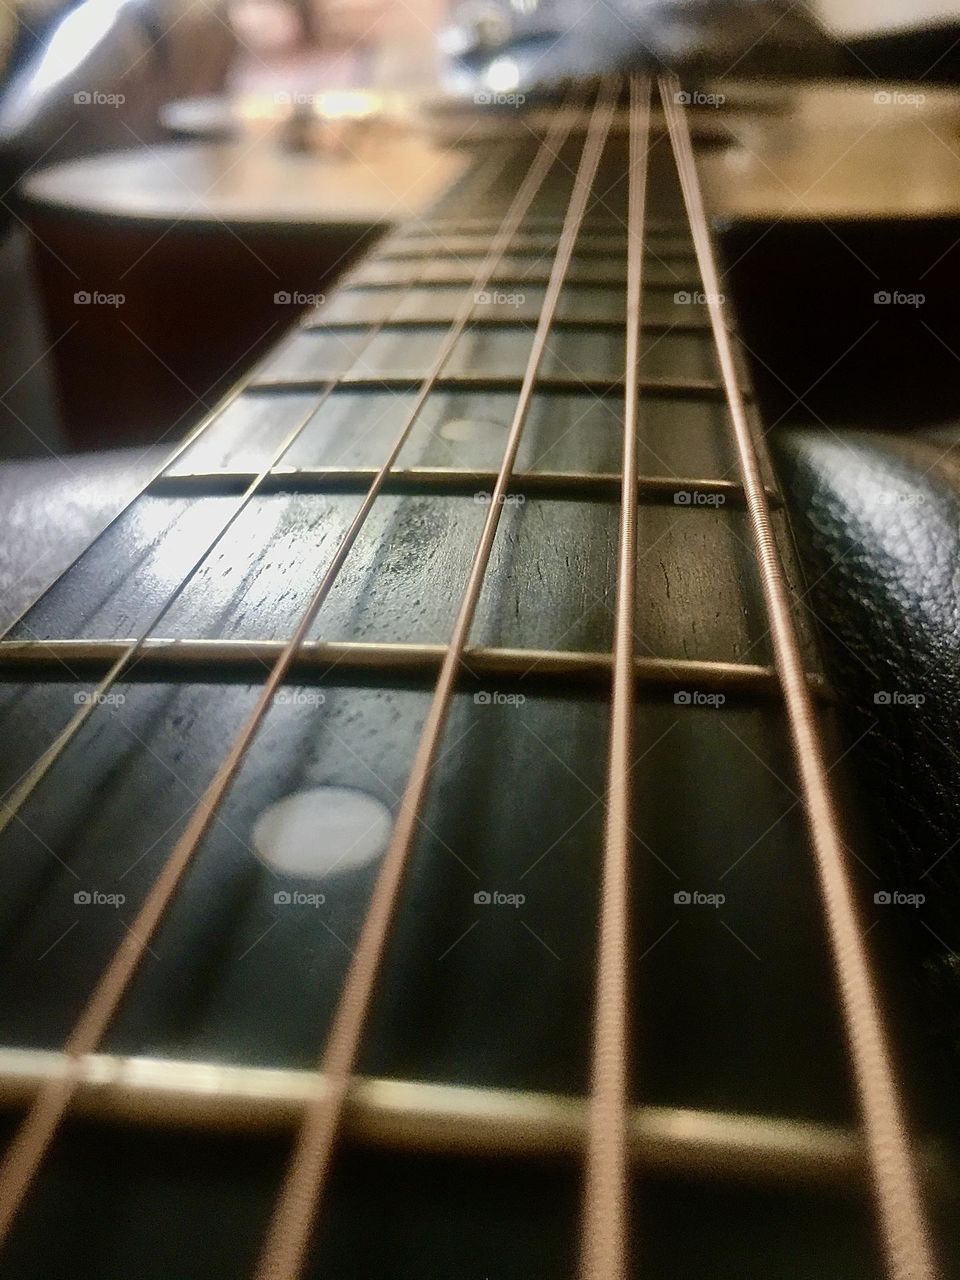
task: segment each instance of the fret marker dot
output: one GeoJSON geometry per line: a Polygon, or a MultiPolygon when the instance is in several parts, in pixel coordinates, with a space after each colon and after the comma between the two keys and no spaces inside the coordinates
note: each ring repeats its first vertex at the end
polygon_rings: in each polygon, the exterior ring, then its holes
{"type": "Polygon", "coordinates": [[[380,801],[365,792],[348,788],[325,786],[295,792],[268,806],[257,818],[252,831],[253,847],[266,864],[281,875],[319,879],[329,874],[362,867],[376,860],[386,848],[392,827],[392,814],[380,801]]]}
{"type": "Polygon", "coordinates": [[[439,433],[442,438],[455,442],[467,442],[490,438],[491,435],[502,434],[506,429],[504,424],[490,420],[461,419],[446,421],[440,428],[439,433]]]}

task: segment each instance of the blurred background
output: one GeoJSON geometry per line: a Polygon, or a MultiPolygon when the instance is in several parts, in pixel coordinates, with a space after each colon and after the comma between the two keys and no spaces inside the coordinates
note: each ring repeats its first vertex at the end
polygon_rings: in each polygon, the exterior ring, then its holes
{"type": "MultiPolygon", "coordinates": [[[[374,113],[403,117],[411,90],[421,93],[437,81],[439,0],[60,0],[23,0],[0,10],[0,458],[21,458],[136,441],[175,440],[295,317],[297,299],[340,271],[369,233],[422,203],[420,193],[395,180],[400,124],[377,142],[359,124],[374,113]],[[335,135],[311,136],[313,123],[327,118],[350,123],[335,135]]],[[[429,165],[419,133],[403,172],[429,165]]],[[[423,200],[436,193],[427,181],[423,200]]]]}
{"type": "Polygon", "coordinates": [[[810,74],[910,77],[913,66],[934,67],[927,82],[960,79],[960,37],[956,3],[933,0],[608,0],[594,7],[576,0],[21,0],[0,7],[0,462],[132,445],[149,448],[181,437],[376,237],[398,220],[418,217],[453,179],[468,150],[490,134],[439,110],[443,94],[515,89],[526,77],[548,87],[567,75],[634,61],[651,47],[667,61],[687,57],[720,33],[743,46],[746,74],[794,67],[798,43],[828,52],[806,65],[810,74]]]}

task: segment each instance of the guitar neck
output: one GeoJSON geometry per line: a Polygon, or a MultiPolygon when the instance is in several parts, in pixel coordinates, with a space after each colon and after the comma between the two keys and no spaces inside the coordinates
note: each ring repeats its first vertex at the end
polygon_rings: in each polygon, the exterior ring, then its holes
{"type": "MultiPolygon", "coordinates": [[[[712,251],[691,192],[684,113],[664,100],[670,133],[652,132],[635,84],[627,131],[606,131],[604,91],[573,128],[491,146],[434,212],[391,233],[241,384],[0,644],[9,757],[1,764],[5,893],[0,909],[0,1101],[35,1121],[0,1176],[11,1276],[54,1256],[64,1185],[79,1222],[105,1190],[123,1206],[83,1272],[242,1276],[311,1244],[306,1275],[569,1275],[580,1251],[622,1258],[628,1236],[654,1275],[776,1274],[826,1251],[835,1275],[866,1275],[875,1259],[867,1185],[876,1172],[863,1124],[900,1125],[899,1099],[876,1101],[876,1078],[852,1050],[864,1012],[838,1004],[849,939],[820,894],[851,889],[821,821],[813,858],[804,813],[819,815],[834,750],[825,727],[808,744],[805,716],[822,717],[825,688],[811,634],[780,600],[801,590],[782,503],[714,279],[712,251]],[[299,1200],[283,1177],[290,1132],[300,1132],[298,1175],[342,1133],[332,1172],[311,1174],[299,1200]],[[601,1031],[612,1025],[631,1047],[619,1086],[606,1070],[601,1031]],[[630,973],[625,993],[610,979],[609,958],[630,973]],[[616,876],[626,870],[630,891],[617,911],[616,876]],[[579,1207],[582,1148],[589,1194],[579,1207]]],[[[886,1236],[890,1191],[913,1173],[900,1138],[877,1201],[886,1236]]],[[[923,1226],[909,1214],[893,1233],[916,1243],[923,1226]]]]}

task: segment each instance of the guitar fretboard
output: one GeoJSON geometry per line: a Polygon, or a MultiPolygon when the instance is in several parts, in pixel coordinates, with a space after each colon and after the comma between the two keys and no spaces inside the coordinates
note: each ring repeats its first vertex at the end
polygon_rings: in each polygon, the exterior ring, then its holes
{"type": "Polygon", "coordinates": [[[428,219],[398,228],[237,389],[0,644],[8,757],[0,769],[5,896],[0,911],[0,1102],[31,1110],[0,1173],[11,1275],[56,1272],[60,1221],[69,1235],[107,1192],[123,1206],[90,1246],[84,1275],[231,1276],[563,1275],[621,1276],[626,1262],[652,1275],[785,1274],[796,1263],[862,1277],[908,1242],[921,1276],[928,1276],[906,1142],[878,1156],[870,1124],[900,1124],[900,1111],[856,1053],[872,1011],[838,1003],[836,950],[846,923],[824,908],[803,814],[812,815],[820,853],[834,836],[819,773],[794,765],[805,709],[826,695],[803,615],[777,617],[773,560],[787,592],[803,594],[743,363],[728,335],[690,165],[684,112],[665,95],[666,124],[652,129],[636,83],[628,135],[609,132],[609,88],[574,128],[488,150],[428,219]],[[392,820],[386,855],[312,880],[263,863],[252,833],[278,800],[326,789],[364,791],[392,820]],[[631,1045],[627,1071],[610,1070],[603,1029],[631,1045]],[[618,908],[617,875],[629,863],[630,895],[618,908]],[[864,1190],[878,1186],[879,1236],[864,1190]],[[158,1251],[160,1222],[181,1223],[158,1251]]]}

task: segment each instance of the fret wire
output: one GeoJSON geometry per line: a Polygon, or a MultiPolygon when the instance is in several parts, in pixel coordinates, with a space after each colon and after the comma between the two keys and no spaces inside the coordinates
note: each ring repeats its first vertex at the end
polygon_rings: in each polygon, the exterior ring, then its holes
{"type": "Polygon", "coordinates": [[[757,453],[741,393],[734,355],[719,301],[719,279],[684,109],[676,101],[680,81],[673,75],[660,77],[660,93],[701,271],[733,427],[772,640],[820,886],[822,904],[874,1184],[877,1212],[887,1271],[894,1280],[932,1280],[937,1275],[905,1111],[897,1082],[876,980],[868,953],[825,760],[822,738],[807,683],[781,561],[764,492],[757,453]]]}
{"type": "Polygon", "coordinates": [[[629,931],[633,721],[635,693],[635,649],[639,452],[639,375],[644,225],[650,102],[650,81],[630,77],[628,189],[628,269],[626,311],[624,430],[620,524],[613,649],[609,761],[600,893],[590,1099],[587,1140],[580,1267],[581,1280],[622,1280],[628,1269],[628,1194],[629,1160],[627,1146],[630,1083],[629,1062],[629,931]]]}
{"type": "MultiPolygon", "coordinates": [[[[666,398],[726,400],[723,382],[694,378],[640,378],[641,391],[646,394],[666,398]]],[[[624,377],[566,376],[543,375],[538,379],[537,391],[580,393],[584,391],[601,396],[611,393],[621,395],[624,387],[624,377]]],[[[523,378],[511,375],[465,374],[436,377],[432,387],[433,391],[519,391],[523,378]]],[[[405,375],[383,375],[341,376],[340,386],[349,390],[390,391],[418,390],[424,380],[416,374],[405,375]]],[[[326,384],[320,379],[299,376],[264,380],[250,386],[247,391],[270,396],[279,392],[310,391],[326,384]]]]}
{"type": "MultiPolygon", "coordinates": [[[[427,643],[340,641],[304,641],[291,665],[288,676],[307,682],[324,680],[333,668],[342,673],[387,673],[401,678],[436,675],[442,665],[447,646],[427,643]]],[[[145,642],[137,668],[153,674],[190,674],[201,670],[243,681],[275,662],[286,642],[273,640],[222,640],[152,637],[145,642]]],[[[533,648],[491,648],[467,647],[462,678],[480,679],[491,676],[532,682],[562,680],[609,686],[612,667],[611,653],[600,651],[570,651],[533,648]]],[[[756,664],[690,659],[635,657],[635,680],[646,688],[668,690],[695,688],[749,697],[779,697],[780,691],[774,668],[756,664]]],[[[0,645],[0,673],[15,674],[37,670],[62,674],[65,664],[90,670],[107,666],[129,641],[68,639],[51,641],[13,641],[0,645]]],[[[809,676],[814,695],[830,702],[832,696],[822,677],[813,671],[809,676]]]]}
{"type": "MultiPolygon", "coordinates": [[[[508,491],[533,493],[548,499],[565,497],[572,493],[598,499],[619,497],[623,478],[619,472],[528,471],[511,473],[508,491]]],[[[276,469],[263,481],[260,492],[335,492],[365,490],[376,474],[375,468],[321,466],[276,469]]],[[[476,484],[494,484],[497,471],[436,467],[394,468],[384,482],[384,492],[456,492],[470,494],[476,484]]],[[[637,496],[648,502],[675,500],[678,492],[720,494],[734,506],[745,505],[744,490],[738,481],[703,477],[642,475],[637,478],[637,496]]],[[[150,493],[190,495],[235,492],[250,483],[253,472],[225,470],[197,473],[172,473],[154,480],[150,493]]],[[[782,500],[775,490],[768,488],[768,501],[779,507],[782,500]]],[[[674,503],[683,510],[698,511],[693,503],[674,503]]]]}
{"type": "MultiPolygon", "coordinates": [[[[592,332],[599,330],[620,330],[624,328],[623,320],[592,317],[555,318],[554,328],[558,330],[592,332]]],[[[692,332],[705,332],[709,330],[709,319],[690,316],[672,322],[664,321],[644,322],[643,332],[662,334],[692,332]]],[[[512,327],[532,331],[535,321],[518,319],[512,316],[473,316],[470,321],[470,329],[502,329],[512,327]]],[[[387,327],[393,331],[425,329],[440,327],[448,323],[447,318],[435,316],[392,319],[387,327]]],[[[357,322],[350,320],[341,321],[325,319],[322,314],[307,319],[301,327],[308,332],[334,331],[357,328],[357,322]]]]}
{"type": "MultiPolygon", "coordinates": [[[[870,1190],[862,1138],[856,1129],[768,1115],[646,1105],[631,1108],[626,1122],[630,1163],[647,1173],[710,1182],[817,1188],[841,1196],[860,1197],[870,1190]]],[[[344,1120],[344,1132],[356,1142],[395,1150],[500,1159],[577,1158],[582,1152],[588,1120],[586,1103],[576,1095],[354,1076],[344,1120]]],[[[283,1133],[296,1127],[312,1098],[326,1083],[314,1070],[97,1054],[82,1059],[75,1112],[101,1123],[207,1133],[254,1134],[283,1133]]],[[[63,1055],[56,1051],[0,1048],[0,1109],[24,1107],[42,1085],[66,1069],[63,1055]]],[[[948,1198],[956,1189],[934,1150],[923,1151],[922,1169],[931,1190],[948,1198]]]]}
{"type": "MultiPolygon", "coordinates": [[[[431,245],[420,248],[399,246],[385,248],[377,256],[377,261],[406,262],[430,261],[436,257],[436,248],[431,245]]],[[[575,257],[579,259],[596,258],[605,261],[613,259],[625,259],[627,253],[622,247],[622,237],[611,238],[609,244],[583,245],[581,236],[575,257]]],[[[534,256],[540,251],[547,252],[556,246],[549,241],[545,243],[513,244],[510,249],[511,256],[534,256]]],[[[662,260],[681,259],[688,263],[692,261],[694,254],[692,246],[688,249],[655,250],[657,257],[662,260]]],[[[458,253],[464,256],[471,256],[483,253],[487,245],[475,240],[470,247],[458,247],[458,253]]]]}
{"type": "MultiPolygon", "coordinates": [[[[385,280],[369,280],[355,274],[349,281],[349,288],[375,292],[410,289],[424,286],[419,281],[397,277],[385,280]]],[[[542,271],[536,274],[526,274],[518,272],[506,272],[494,276],[491,281],[493,288],[521,286],[544,287],[549,281],[549,272],[542,271]]],[[[569,278],[565,283],[566,289],[608,289],[624,286],[626,277],[612,278],[579,274],[569,278]]],[[[693,277],[681,277],[674,281],[650,280],[644,285],[647,291],[659,293],[694,292],[701,289],[700,279],[693,277]]],[[[461,275],[453,275],[425,282],[428,287],[466,287],[472,285],[472,278],[465,272],[461,275]]]]}
{"type": "MultiPolygon", "coordinates": [[[[470,302],[452,326],[404,426],[365,497],[299,623],[267,677],[256,704],[186,824],[121,943],[98,980],[62,1050],[74,1066],[82,1056],[94,1051],[108,1028],[146,950],[197,849],[213,821],[280,686],[355,541],[389,471],[469,317],[470,302]]],[[[0,1161],[0,1246],[6,1239],[69,1105],[78,1081],[75,1068],[41,1090],[0,1161]]],[[[569,123],[558,122],[542,143],[504,219],[501,233],[478,272],[475,288],[483,288],[541,186],[569,132],[569,123]]]]}
{"type": "MultiPolygon", "coordinates": [[[[432,234],[432,227],[442,228],[451,227],[455,230],[465,227],[496,227],[498,220],[495,215],[463,218],[449,217],[428,218],[426,228],[409,233],[411,237],[432,234]]],[[[685,236],[689,234],[690,228],[686,221],[658,219],[649,221],[646,229],[648,237],[664,233],[685,236]]],[[[590,232],[601,228],[615,233],[624,231],[624,221],[609,215],[599,215],[594,213],[584,219],[583,230],[590,232]]],[[[538,215],[525,220],[526,228],[553,230],[563,223],[563,215],[538,215]]]]}
{"type": "Polygon", "coordinates": [[[607,137],[616,102],[618,84],[615,79],[602,85],[591,115],[543,307],[495,487],[454,626],[401,801],[393,831],[370,898],[356,948],[335,1012],[320,1067],[328,1083],[328,1091],[308,1108],[278,1199],[256,1273],[258,1280],[294,1280],[301,1275],[332,1156],[356,1058],[409,855],[416,834],[438,744],[447,719],[457,677],[495,537],[510,474],[517,453],[552,320],[607,137]]]}

